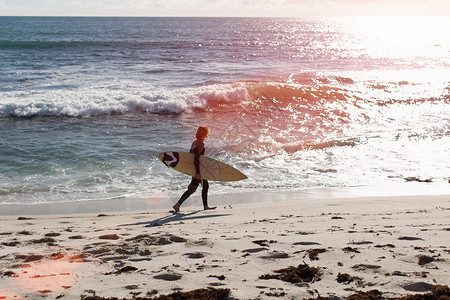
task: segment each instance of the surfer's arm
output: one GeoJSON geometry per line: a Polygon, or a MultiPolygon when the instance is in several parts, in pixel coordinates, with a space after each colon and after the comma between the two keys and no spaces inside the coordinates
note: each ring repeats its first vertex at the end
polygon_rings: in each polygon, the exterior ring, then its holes
{"type": "MultiPolygon", "coordinates": [[[[195,153],[194,160],[194,165],[196,169],[196,175],[199,175],[200,173],[200,155],[199,153],[195,153]]],[[[197,179],[199,179],[198,177],[197,179]]]]}
{"type": "Polygon", "coordinates": [[[196,140],[193,144],[190,152],[195,154],[194,159],[194,164],[196,171],[195,179],[201,179],[200,170],[200,155],[203,155],[205,151],[205,149],[204,145],[202,141],[196,140]]]}

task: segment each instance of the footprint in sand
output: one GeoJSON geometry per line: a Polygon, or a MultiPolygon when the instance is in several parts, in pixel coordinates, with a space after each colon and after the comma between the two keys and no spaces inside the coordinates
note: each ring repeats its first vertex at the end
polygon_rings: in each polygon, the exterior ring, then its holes
{"type": "Polygon", "coordinates": [[[246,249],[241,252],[248,253],[256,253],[264,251],[268,251],[270,249],[261,247],[260,248],[256,248],[246,249]]]}
{"type": "Polygon", "coordinates": [[[205,254],[200,252],[195,252],[193,253],[185,253],[184,255],[191,259],[197,259],[204,258],[205,256],[205,254]]]}
{"type": "Polygon", "coordinates": [[[414,241],[423,240],[422,238],[415,237],[403,236],[398,238],[400,240],[414,241]]]}
{"type": "Polygon", "coordinates": [[[260,257],[263,259],[285,259],[290,257],[290,255],[286,253],[282,252],[272,252],[267,255],[263,256],[260,257]]]}
{"type": "Polygon", "coordinates": [[[53,232],[45,234],[45,237],[57,237],[61,235],[60,233],[56,233],[53,232]]]}
{"type": "Polygon", "coordinates": [[[382,267],[378,265],[364,264],[359,264],[351,267],[353,269],[357,271],[374,270],[376,270],[382,267]]]}
{"type": "Polygon", "coordinates": [[[78,239],[83,239],[83,236],[79,235],[77,235],[68,237],[70,239],[75,239],[73,240],[78,239]]]}
{"type": "Polygon", "coordinates": [[[160,280],[169,281],[176,281],[182,278],[182,275],[174,273],[164,273],[166,274],[162,274],[154,276],[153,278],[160,280]]]}
{"type": "Polygon", "coordinates": [[[320,243],[314,242],[297,242],[292,245],[295,245],[307,246],[316,245],[320,245],[320,243]]]}
{"type": "Polygon", "coordinates": [[[402,288],[408,291],[415,292],[427,292],[431,290],[433,286],[433,285],[423,282],[420,282],[416,283],[409,284],[402,286],[402,288]]]}

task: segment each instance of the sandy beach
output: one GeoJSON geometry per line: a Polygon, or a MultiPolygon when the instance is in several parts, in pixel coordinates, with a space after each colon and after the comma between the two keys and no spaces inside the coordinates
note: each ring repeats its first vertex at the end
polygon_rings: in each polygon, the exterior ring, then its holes
{"type": "Polygon", "coordinates": [[[304,299],[326,297],[333,299],[368,293],[380,298],[398,298],[403,296],[444,293],[450,283],[450,195],[434,196],[373,197],[337,199],[317,199],[308,202],[290,201],[219,205],[215,211],[202,211],[199,206],[185,206],[179,214],[167,210],[99,213],[0,216],[0,299],[164,299],[161,295],[172,295],[175,300],[189,291],[194,298],[227,299],[304,299]]]}

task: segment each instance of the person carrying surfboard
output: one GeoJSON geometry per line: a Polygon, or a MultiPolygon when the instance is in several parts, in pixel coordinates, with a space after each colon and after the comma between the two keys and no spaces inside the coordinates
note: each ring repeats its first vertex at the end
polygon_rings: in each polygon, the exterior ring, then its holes
{"type": "Polygon", "coordinates": [[[174,212],[179,212],[182,204],[186,199],[196,191],[200,183],[202,184],[202,198],[204,209],[205,210],[215,209],[217,207],[209,207],[207,201],[209,185],[208,181],[206,179],[202,179],[200,172],[200,155],[204,155],[205,149],[204,141],[208,136],[210,132],[209,128],[205,126],[200,126],[197,130],[196,135],[195,133],[196,139],[192,144],[190,152],[195,154],[194,159],[194,163],[196,171],[195,175],[192,179],[188,187],[186,192],[182,195],[178,202],[173,206],[174,212]]]}

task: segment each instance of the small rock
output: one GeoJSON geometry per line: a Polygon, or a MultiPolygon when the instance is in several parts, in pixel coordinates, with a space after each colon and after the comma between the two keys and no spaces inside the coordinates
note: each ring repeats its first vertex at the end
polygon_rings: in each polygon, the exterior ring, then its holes
{"type": "Polygon", "coordinates": [[[435,259],[432,257],[424,255],[420,255],[418,258],[418,263],[419,265],[423,265],[433,262],[435,259]]]}

